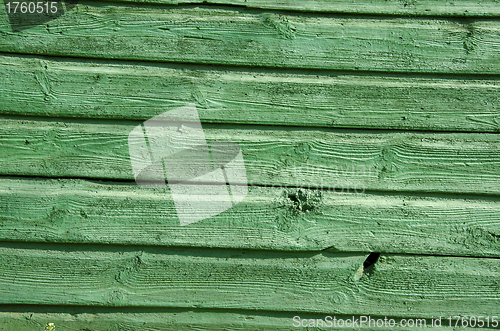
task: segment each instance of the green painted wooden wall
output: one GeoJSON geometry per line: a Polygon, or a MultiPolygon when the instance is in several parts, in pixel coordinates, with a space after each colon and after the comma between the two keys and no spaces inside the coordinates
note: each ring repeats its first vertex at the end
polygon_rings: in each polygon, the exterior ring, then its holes
{"type": "MultiPolygon", "coordinates": [[[[488,316],[494,329],[493,316],[500,316],[500,27],[499,1],[363,0],[120,0],[99,2],[82,0],[70,11],[52,21],[20,31],[12,30],[3,4],[0,11],[0,330],[41,331],[53,322],[56,330],[295,330],[293,316],[316,320],[326,316],[391,318],[400,324],[403,319],[420,318],[443,318],[442,330],[451,330],[447,316],[488,316]],[[248,196],[229,211],[181,228],[169,189],[139,187],[135,182],[129,158],[128,133],[144,120],[188,103],[196,104],[207,139],[238,142],[244,156],[249,186],[248,196]]],[[[400,325],[389,329],[408,330],[400,325]]]]}

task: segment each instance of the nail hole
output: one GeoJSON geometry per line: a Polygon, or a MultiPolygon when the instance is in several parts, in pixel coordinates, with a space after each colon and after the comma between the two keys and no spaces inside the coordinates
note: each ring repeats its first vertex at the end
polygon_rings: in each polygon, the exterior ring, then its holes
{"type": "Polygon", "coordinates": [[[380,253],[370,253],[368,257],[366,259],[363,264],[363,269],[366,270],[374,265],[378,260],[380,256],[380,253]]]}
{"type": "Polygon", "coordinates": [[[363,263],[363,265],[359,267],[355,274],[353,276],[353,280],[356,281],[360,280],[363,276],[368,277],[369,277],[372,272],[372,268],[373,266],[378,260],[380,256],[380,253],[370,253],[369,255],[363,263]]]}

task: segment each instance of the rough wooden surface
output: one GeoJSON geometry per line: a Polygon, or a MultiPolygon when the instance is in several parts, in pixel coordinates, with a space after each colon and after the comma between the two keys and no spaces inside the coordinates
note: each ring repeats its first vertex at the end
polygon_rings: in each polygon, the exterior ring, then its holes
{"type": "Polygon", "coordinates": [[[279,14],[230,8],[181,8],[142,6],[118,6],[114,4],[90,2],[82,2],[73,10],[46,25],[39,25],[22,32],[13,32],[5,15],[0,15],[1,52],[97,58],[158,61],[285,68],[299,68],[374,71],[475,74],[500,74],[500,43],[498,39],[500,24],[497,20],[466,20],[390,18],[378,17],[339,17],[279,14]]]}
{"type": "Polygon", "coordinates": [[[174,5],[195,4],[231,5],[251,8],[281,10],[296,10],[302,12],[365,14],[400,15],[405,15],[412,16],[416,15],[431,16],[464,16],[495,17],[500,15],[500,7],[497,1],[493,0],[480,1],[460,0],[451,2],[445,1],[419,0],[420,1],[408,0],[397,1],[377,0],[359,0],[355,1],[347,0],[339,0],[335,1],[327,0],[282,0],[278,1],[270,0],[158,0],[113,0],[126,2],[174,5]]]}
{"type": "MultiPolygon", "coordinates": [[[[294,312],[215,310],[209,309],[189,309],[155,308],[143,309],[139,308],[101,307],[81,307],[55,306],[45,307],[41,309],[37,306],[13,305],[8,312],[0,312],[0,331],[40,331],[49,323],[54,323],[57,329],[72,331],[101,330],[124,330],[128,331],[193,330],[206,331],[210,330],[227,331],[250,330],[257,331],[280,330],[304,330],[293,326],[293,317],[298,316],[310,324],[310,320],[324,319],[328,316],[338,318],[359,320],[362,316],[325,314],[310,314],[301,312],[299,316],[294,312]]],[[[394,330],[408,330],[408,327],[401,327],[399,323],[408,323],[400,318],[391,316],[398,325],[389,329],[394,330]]],[[[443,319],[439,330],[448,331],[457,330],[453,327],[449,327],[448,319],[443,319]]],[[[425,327],[419,327],[421,322],[410,329],[421,331],[430,329],[431,321],[427,318],[425,327]]],[[[327,330],[335,328],[310,327],[306,330],[327,330]]],[[[341,330],[360,331],[359,327],[345,327],[341,330]]],[[[366,323],[362,330],[376,331],[381,328],[366,327],[366,323]]],[[[455,326],[455,319],[451,324],[455,326]]]]}
{"type": "Polygon", "coordinates": [[[55,20],[17,32],[12,31],[4,7],[0,6],[0,287],[0,330],[41,331],[47,323],[56,323],[56,330],[294,330],[292,316],[316,319],[326,315],[419,318],[456,315],[497,316],[500,299],[500,114],[499,110],[500,44],[499,1],[329,0],[118,0],[101,2],[81,1],[75,8],[55,20]],[[207,139],[231,141],[241,145],[250,185],[248,196],[238,205],[214,217],[181,228],[169,190],[140,188],[133,180],[127,140],[129,132],[144,120],[187,103],[196,103],[207,139]]]}
{"type": "Polygon", "coordinates": [[[4,241],[154,245],[309,251],[329,250],[348,252],[373,252],[500,257],[500,199],[445,198],[405,195],[352,194],[312,190],[251,187],[248,196],[240,203],[224,213],[189,226],[180,226],[169,190],[141,188],[133,183],[115,183],[77,180],[9,179],[0,179],[0,240],[4,241]]]}
{"type": "MultiPolygon", "coordinates": [[[[152,309],[87,307],[83,309],[79,307],[57,306],[40,309],[36,306],[18,306],[14,305],[5,313],[0,312],[0,331],[40,331],[49,323],[54,323],[57,329],[72,331],[95,330],[155,331],[168,330],[176,331],[193,330],[206,331],[210,330],[229,331],[251,330],[256,331],[281,330],[304,330],[294,326],[293,316],[298,316],[302,319],[312,320],[323,319],[328,316],[345,319],[352,319],[353,315],[316,314],[284,312],[256,311],[223,311],[203,309],[178,309],[160,308],[152,309]]],[[[439,330],[448,331],[457,330],[453,327],[449,327],[448,320],[444,319],[439,330]]],[[[408,330],[408,327],[400,327],[401,318],[393,317],[398,325],[390,330],[408,330]]],[[[429,330],[431,322],[427,320],[427,327],[414,327],[410,330],[429,330]]],[[[307,330],[327,330],[332,328],[307,327],[307,330]]],[[[360,328],[343,327],[342,330],[359,331],[360,328]]],[[[381,328],[365,327],[360,330],[377,330],[381,328]]],[[[361,316],[354,316],[358,321],[361,316]]],[[[452,325],[456,324],[454,319],[452,325]]]]}
{"type": "Polygon", "coordinates": [[[257,69],[241,70],[195,66],[169,66],[158,64],[71,60],[53,58],[0,55],[0,75],[4,76],[0,84],[0,112],[4,114],[77,118],[146,120],[158,114],[159,109],[173,108],[194,102],[203,123],[261,124],[272,125],[414,130],[500,132],[500,84],[498,80],[473,77],[405,76],[380,75],[326,74],[320,71],[307,74],[263,71],[257,69]]]}
{"type": "Polygon", "coordinates": [[[326,252],[281,253],[277,252],[201,249],[130,247],[108,247],[104,250],[90,246],[62,247],[32,244],[20,247],[16,245],[0,247],[0,262],[6,267],[0,277],[0,302],[11,304],[52,304],[106,306],[137,306],[236,309],[256,309],[274,311],[308,312],[381,316],[416,316],[426,318],[442,315],[494,315],[498,313],[500,260],[452,257],[384,255],[368,270],[363,270],[363,263],[367,256],[362,254],[334,254],[326,252]]]}
{"type": "MultiPolygon", "coordinates": [[[[284,129],[254,126],[242,127],[214,125],[203,130],[208,141],[231,141],[240,145],[244,157],[248,183],[254,185],[291,186],[321,188],[334,188],[361,191],[366,190],[432,192],[449,192],[483,194],[498,194],[500,190],[500,153],[500,136],[489,134],[382,132],[349,132],[329,130],[284,129]]],[[[0,162],[10,165],[0,169],[2,175],[42,176],[47,177],[76,177],[133,180],[128,144],[128,135],[139,122],[127,122],[102,124],[91,121],[76,122],[42,121],[2,119],[0,130],[0,162]]]]}

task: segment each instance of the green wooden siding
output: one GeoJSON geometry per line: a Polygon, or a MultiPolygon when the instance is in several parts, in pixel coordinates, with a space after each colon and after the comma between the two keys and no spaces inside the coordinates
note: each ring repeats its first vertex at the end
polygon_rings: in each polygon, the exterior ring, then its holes
{"type": "Polygon", "coordinates": [[[188,246],[270,250],[317,251],[327,249],[345,252],[370,252],[500,257],[498,246],[500,206],[496,197],[458,196],[443,195],[370,193],[361,194],[324,191],[319,199],[310,195],[311,209],[303,214],[291,198],[308,190],[251,187],[248,198],[233,208],[208,220],[184,227],[179,227],[173,200],[169,192],[163,189],[143,189],[134,183],[112,182],[66,179],[21,179],[5,178],[0,181],[0,209],[9,211],[9,215],[1,218],[0,239],[8,241],[63,243],[69,241],[76,243],[159,246],[188,246]]]}
{"type": "Polygon", "coordinates": [[[288,126],[311,126],[315,127],[480,132],[500,132],[499,104],[500,84],[495,76],[461,75],[381,74],[353,72],[266,70],[258,68],[247,68],[199,65],[131,63],[127,61],[95,61],[83,59],[73,60],[57,58],[0,54],[0,71],[3,76],[0,87],[4,102],[0,104],[1,114],[88,119],[146,120],[158,114],[161,109],[172,109],[189,101],[195,103],[203,123],[258,124],[288,126]]]}
{"type": "MultiPolygon", "coordinates": [[[[249,185],[292,186],[333,189],[339,187],[355,190],[473,193],[489,195],[500,193],[500,153],[500,135],[449,133],[442,134],[403,132],[372,132],[366,133],[329,130],[311,130],[246,126],[204,126],[206,139],[222,141],[229,140],[239,144],[244,154],[249,185]]],[[[46,120],[5,119],[0,137],[0,160],[11,165],[0,170],[1,175],[20,175],[50,177],[70,177],[129,180],[133,181],[128,145],[128,133],[141,122],[120,122],[94,123],[90,121],[78,122],[56,119],[46,120]]]]}
{"type": "Polygon", "coordinates": [[[449,330],[447,316],[500,316],[500,2],[493,0],[481,1],[293,0],[123,0],[115,1],[80,1],[73,10],[48,23],[13,32],[3,5],[0,12],[0,330],[36,331],[53,322],[58,330],[295,330],[292,317],[320,319],[328,315],[340,318],[389,317],[400,323],[403,319],[444,317],[442,330],[449,330]],[[142,188],[134,182],[128,146],[128,133],[143,121],[188,102],[196,104],[207,140],[238,142],[244,158],[249,187],[248,196],[233,208],[201,222],[181,227],[169,188],[142,188]]]}
{"type": "Polygon", "coordinates": [[[280,14],[227,8],[223,9],[200,7],[189,8],[121,6],[113,4],[88,2],[79,6],[65,15],[64,24],[57,25],[57,21],[31,28],[20,33],[12,33],[5,15],[0,18],[0,31],[7,31],[2,36],[1,52],[108,59],[161,61],[275,68],[292,68],[315,69],[467,74],[500,74],[499,41],[500,23],[496,20],[442,19],[391,17],[337,17],[333,15],[320,16],[280,14]]]}

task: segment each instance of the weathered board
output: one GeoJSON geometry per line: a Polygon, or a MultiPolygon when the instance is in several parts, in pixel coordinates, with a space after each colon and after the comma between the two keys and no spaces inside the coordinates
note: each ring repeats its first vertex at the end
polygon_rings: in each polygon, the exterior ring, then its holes
{"type": "MultiPolygon", "coordinates": [[[[299,316],[301,320],[306,319],[305,325],[312,323],[318,324],[317,319],[325,320],[326,316],[341,318],[345,320],[353,318],[359,322],[361,316],[324,314],[316,314],[284,312],[247,310],[229,311],[210,309],[151,308],[91,307],[52,306],[40,308],[40,306],[26,305],[14,305],[5,313],[0,312],[0,331],[41,331],[48,323],[54,323],[57,329],[68,331],[105,330],[150,331],[179,330],[191,330],[207,331],[211,330],[224,331],[240,331],[247,330],[258,331],[281,330],[297,330],[297,322],[292,321],[294,316],[299,316]]],[[[455,326],[456,320],[452,319],[452,327],[449,326],[449,321],[445,316],[438,330],[449,331],[456,330],[455,326]]],[[[429,318],[423,328],[418,320],[417,326],[410,329],[419,331],[429,330],[432,323],[429,318]]],[[[401,327],[399,323],[408,323],[400,318],[392,317],[398,324],[390,330],[408,330],[408,327],[401,327]]],[[[345,327],[341,330],[360,331],[359,327],[345,327]]],[[[307,330],[326,330],[324,328],[309,326],[307,330]]],[[[376,330],[377,328],[366,327],[367,323],[364,323],[362,330],[376,330]]]]}
{"type": "Polygon", "coordinates": [[[449,73],[462,74],[500,74],[500,43],[499,38],[500,22],[496,20],[476,19],[423,19],[372,17],[344,17],[297,15],[247,11],[240,8],[187,8],[144,6],[130,6],[92,2],[82,2],[72,11],[45,25],[39,25],[21,32],[13,32],[5,15],[0,15],[1,52],[116,59],[160,61],[281,68],[296,68],[399,72],[449,73]]]}
{"type": "Polygon", "coordinates": [[[4,179],[0,180],[0,241],[7,241],[139,245],[155,245],[278,250],[313,251],[328,249],[332,251],[452,255],[500,257],[500,199],[445,198],[407,195],[352,194],[327,191],[299,189],[250,187],[248,195],[242,202],[224,213],[188,226],[180,226],[170,192],[166,189],[141,188],[134,183],[119,183],[78,180],[32,179],[4,179]]]}
{"type": "MultiPolygon", "coordinates": [[[[346,318],[365,316],[427,319],[427,327],[410,329],[428,330],[431,317],[443,316],[442,330],[449,330],[447,316],[499,316],[500,286],[500,12],[499,0],[472,1],[388,0],[277,0],[118,0],[98,2],[84,0],[56,20],[14,32],[0,4],[0,241],[0,330],[39,331],[54,322],[57,330],[295,330],[293,316],[317,320],[329,315],[346,318]],[[180,226],[170,189],[140,187],[133,181],[127,138],[132,129],[147,119],[187,103],[196,104],[207,140],[238,142],[243,154],[249,187],[246,199],[223,213],[187,226],[180,226]]],[[[390,330],[409,330],[398,326],[390,330]]]]}
{"type": "Polygon", "coordinates": [[[45,245],[5,245],[0,248],[0,262],[6,267],[0,277],[0,302],[6,304],[50,304],[106,306],[134,306],[265,310],[272,311],[307,312],[364,315],[431,318],[431,316],[466,315],[494,315],[498,313],[500,265],[500,259],[422,256],[382,255],[372,267],[365,270],[362,265],[367,256],[362,254],[334,254],[326,252],[278,252],[175,248],[74,246],[70,248],[45,245]]]}
{"type": "Polygon", "coordinates": [[[145,120],[157,115],[160,109],[174,108],[189,103],[195,103],[202,122],[211,123],[251,124],[382,129],[452,131],[500,132],[500,81],[494,78],[391,75],[354,75],[350,73],[326,74],[320,71],[308,73],[268,72],[256,69],[241,70],[221,68],[136,63],[72,60],[52,58],[0,55],[0,75],[4,76],[0,84],[0,112],[4,114],[75,118],[145,120]]]}
{"type": "Polygon", "coordinates": [[[414,16],[418,15],[429,16],[477,16],[481,17],[485,16],[489,16],[493,17],[500,16],[500,7],[497,1],[493,0],[472,1],[470,0],[460,0],[451,2],[443,1],[421,0],[401,0],[397,1],[379,0],[338,0],[334,1],[328,0],[282,0],[278,1],[272,0],[159,0],[112,0],[116,2],[119,1],[137,3],[163,4],[170,5],[183,5],[190,4],[197,5],[204,4],[241,6],[249,8],[280,10],[295,10],[303,12],[337,13],[360,14],[402,15],[414,16]]]}
{"type": "MultiPolygon", "coordinates": [[[[248,183],[252,185],[307,187],[328,189],[335,188],[360,192],[365,190],[390,191],[439,192],[486,194],[498,194],[500,190],[500,135],[486,134],[386,132],[349,132],[330,130],[285,129],[254,126],[215,126],[204,128],[205,136],[209,141],[231,141],[240,145],[244,157],[248,183]]],[[[0,162],[9,166],[0,169],[0,175],[12,175],[58,177],[72,177],[133,180],[128,143],[128,135],[139,122],[111,122],[105,123],[91,121],[75,122],[53,120],[39,121],[20,119],[3,119],[0,123],[0,162]]]]}

